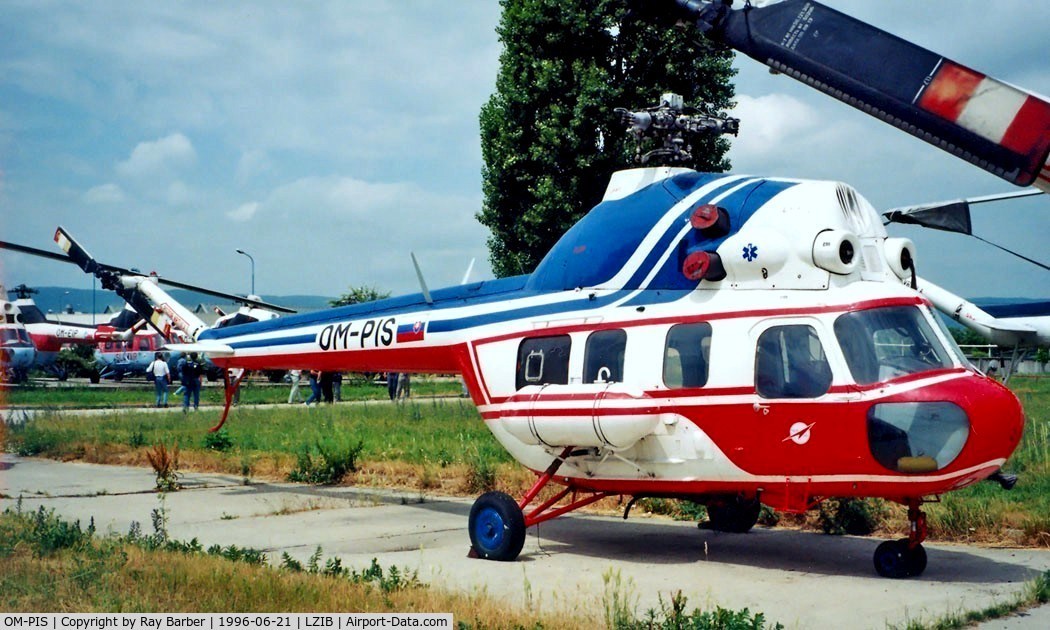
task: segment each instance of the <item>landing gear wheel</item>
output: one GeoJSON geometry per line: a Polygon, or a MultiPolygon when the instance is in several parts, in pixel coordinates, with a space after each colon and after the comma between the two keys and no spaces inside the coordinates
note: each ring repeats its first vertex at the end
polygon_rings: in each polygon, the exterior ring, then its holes
{"type": "Polygon", "coordinates": [[[756,499],[748,499],[736,496],[725,502],[707,504],[707,510],[709,521],[705,524],[706,528],[718,531],[733,533],[747,533],[757,522],[761,509],[761,503],[756,499]]]}
{"type": "Polygon", "coordinates": [[[520,508],[513,498],[503,492],[488,492],[479,497],[474,503],[471,509],[468,522],[471,544],[478,557],[491,560],[504,561],[511,561],[517,558],[524,544],[526,529],[524,517],[520,508]]]}
{"type": "Polygon", "coordinates": [[[920,576],[927,566],[927,554],[921,544],[909,548],[908,538],[894,541],[885,541],[877,547],[873,558],[875,569],[880,576],[896,579],[920,576]]]}
{"type": "Polygon", "coordinates": [[[920,576],[924,571],[927,565],[927,555],[923,546],[920,544],[909,550],[908,559],[908,565],[909,575],[912,577],[920,576]]]}

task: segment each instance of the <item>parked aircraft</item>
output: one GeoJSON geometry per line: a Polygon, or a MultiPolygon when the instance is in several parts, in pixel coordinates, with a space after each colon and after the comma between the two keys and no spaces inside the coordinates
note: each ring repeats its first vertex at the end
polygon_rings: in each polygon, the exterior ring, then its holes
{"type": "Polygon", "coordinates": [[[0,315],[0,380],[6,383],[16,383],[25,381],[29,371],[32,367],[36,358],[36,351],[24,326],[20,322],[17,316],[17,310],[14,304],[5,298],[6,292],[0,284],[0,304],[2,304],[2,315],[0,315]]]}

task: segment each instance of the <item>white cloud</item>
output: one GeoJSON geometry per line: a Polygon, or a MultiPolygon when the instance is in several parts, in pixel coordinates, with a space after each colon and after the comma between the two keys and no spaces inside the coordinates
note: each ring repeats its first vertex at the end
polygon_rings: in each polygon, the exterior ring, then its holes
{"type": "Polygon", "coordinates": [[[777,93],[756,97],[741,94],[737,98],[737,104],[730,114],[742,120],[740,135],[733,140],[734,155],[747,159],[766,154],[772,150],[783,150],[790,140],[814,128],[818,120],[818,116],[812,107],[788,95],[777,93]]]}
{"type": "Polygon", "coordinates": [[[125,200],[125,195],[122,189],[118,185],[111,183],[95,186],[88,190],[82,195],[82,199],[85,203],[102,205],[119,203],[125,200]]]}
{"type": "Polygon", "coordinates": [[[253,178],[270,170],[272,165],[268,155],[265,151],[257,150],[250,150],[242,153],[237,164],[236,177],[239,182],[245,182],[253,178]]]}
{"type": "Polygon", "coordinates": [[[252,219],[258,211],[260,204],[257,202],[251,202],[242,205],[235,209],[227,212],[226,216],[232,220],[238,222],[246,222],[252,219]]]}
{"type": "Polygon", "coordinates": [[[192,200],[193,194],[190,188],[183,181],[174,181],[168,186],[166,198],[169,205],[174,206],[180,206],[188,204],[192,200]]]}
{"type": "Polygon", "coordinates": [[[192,163],[196,158],[196,152],[190,140],[183,134],[177,132],[153,141],[140,142],[132,152],[128,159],[117,164],[116,169],[119,174],[132,177],[150,175],[161,173],[192,163]]]}

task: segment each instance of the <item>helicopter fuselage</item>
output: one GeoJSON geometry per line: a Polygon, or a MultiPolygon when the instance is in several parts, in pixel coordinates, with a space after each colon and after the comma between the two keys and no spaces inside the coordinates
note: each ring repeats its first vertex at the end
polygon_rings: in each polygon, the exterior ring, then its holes
{"type": "Polygon", "coordinates": [[[705,497],[743,493],[783,510],[805,510],[815,498],[830,496],[924,497],[963,487],[997,472],[1018,443],[1024,424],[1019,402],[1006,388],[970,367],[921,294],[905,284],[914,270],[914,248],[904,239],[888,238],[873,208],[849,187],[836,183],[704,174],[667,168],[626,171],[615,175],[604,200],[562,238],[533,274],[434,291],[430,302],[417,295],[202,332],[198,341],[217,350],[212,360],[224,367],[460,373],[489,428],[504,447],[525,466],[541,472],[564,452],[564,463],[553,480],[579,490],[639,496],[705,497]]]}

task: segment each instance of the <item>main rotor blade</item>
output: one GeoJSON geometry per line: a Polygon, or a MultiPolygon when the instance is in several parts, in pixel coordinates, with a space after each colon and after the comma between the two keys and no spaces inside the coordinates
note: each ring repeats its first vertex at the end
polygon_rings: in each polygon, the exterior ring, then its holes
{"type": "MultiPolygon", "coordinates": [[[[60,227],[56,235],[61,234],[70,242],[73,249],[67,255],[5,241],[0,241],[0,248],[80,266],[87,273],[95,274],[95,270],[103,270],[122,275],[148,275],[133,270],[98,262],[92,257],[60,227]]],[[[296,313],[294,309],[272,304],[259,300],[253,300],[246,297],[222,292],[161,277],[154,277],[157,282],[169,286],[229,300],[234,302],[284,313],[296,313]]]]}
{"type": "Polygon", "coordinates": [[[891,223],[911,224],[934,229],[965,234],[1039,267],[1045,270],[1050,270],[1050,266],[990,241],[973,233],[970,212],[971,205],[1044,194],[1037,190],[1027,190],[1010,193],[997,194],[896,208],[882,213],[886,224],[891,223]]]}
{"type": "Polygon", "coordinates": [[[7,249],[13,251],[50,259],[67,263],[74,263],[67,255],[57,253],[50,251],[22,245],[5,241],[0,241],[0,249],[7,249]]]}
{"type": "Polygon", "coordinates": [[[788,0],[759,7],[749,5],[734,11],[724,3],[699,0],[675,0],[703,33],[779,71],[984,169],[1018,186],[1035,186],[1050,193],[1050,101],[1004,83],[811,0],[788,0]]]}
{"type": "MultiPolygon", "coordinates": [[[[969,209],[971,205],[1039,195],[1044,194],[1038,190],[1025,190],[1008,193],[1002,193],[976,197],[934,202],[894,208],[882,213],[886,223],[892,222],[917,224],[935,229],[971,234],[969,227],[969,209]],[[926,223],[927,219],[938,216],[962,215],[965,214],[966,229],[956,229],[943,225],[933,225],[926,223]]],[[[954,219],[948,223],[958,223],[954,219]]]]}

